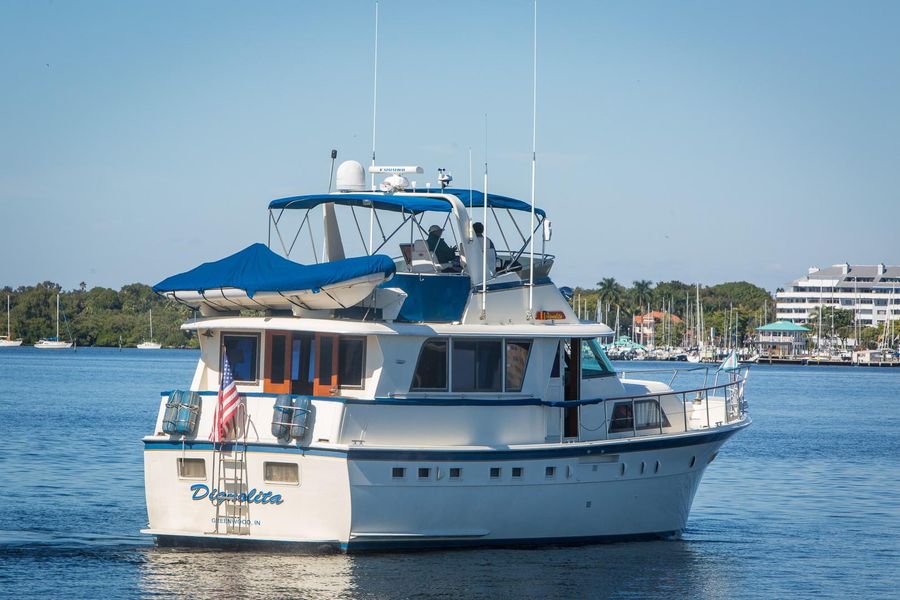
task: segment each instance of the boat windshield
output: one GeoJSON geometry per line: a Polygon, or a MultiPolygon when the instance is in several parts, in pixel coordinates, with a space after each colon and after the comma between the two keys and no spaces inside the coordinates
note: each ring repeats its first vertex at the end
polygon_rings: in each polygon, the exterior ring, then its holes
{"type": "Polygon", "coordinates": [[[610,376],[615,375],[615,370],[605,353],[597,337],[596,338],[582,339],[582,378],[586,379],[610,376]]]}

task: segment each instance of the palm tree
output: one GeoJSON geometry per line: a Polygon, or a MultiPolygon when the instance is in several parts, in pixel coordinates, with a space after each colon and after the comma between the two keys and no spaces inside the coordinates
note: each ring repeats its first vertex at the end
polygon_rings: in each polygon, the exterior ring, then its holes
{"type": "Polygon", "coordinates": [[[622,293],[621,286],[616,282],[615,278],[608,277],[603,279],[597,283],[598,288],[598,299],[602,302],[608,305],[613,305],[620,306],[622,299],[622,293]]]}
{"type": "Polygon", "coordinates": [[[638,312],[643,312],[643,307],[648,304],[652,296],[652,282],[647,280],[641,280],[637,281],[634,281],[632,291],[636,302],[638,306],[638,312]]]}

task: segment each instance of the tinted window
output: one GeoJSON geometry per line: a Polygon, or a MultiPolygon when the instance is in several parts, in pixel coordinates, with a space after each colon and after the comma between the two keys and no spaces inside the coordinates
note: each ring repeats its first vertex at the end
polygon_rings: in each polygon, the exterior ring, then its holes
{"type": "Polygon", "coordinates": [[[343,387],[363,387],[364,371],[365,343],[365,338],[345,338],[341,337],[339,341],[339,357],[338,361],[339,367],[339,385],[343,387]]]}
{"type": "Polygon", "coordinates": [[[501,340],[453,340],[453,370],[452,389],[459,392],[474,391],[501,391],[502,377],[501,359],[502,351],[501,340]]]}
{"type": "Polygon", "coordinates": [[[334,338],[331,336],[323,336],[319,338],[318,369],[318,380],[324,384],[331,381],[333,373],[333,365],[332,361],[334,338]]]}
{"type": "Polygon", "coordinates": [[[282,335],[274,335],[272,339],[270,363],[270,379],[271,383],[281,384],[284,380],[286,344],[286,336],[282,335]]]}
{"type": "Polygon", "coordinates": [[[631,401],[615,403],[610,421],[609,433],[613,433],[631,430],[639,430],[666,427],[670,426],[668,419],[656,400],[635,400],[633,410],[631,401]]]}
{"type": "Polygon", "coordinates": [[[506,341],[506,375],[505,390],[509,392],[521,392],[531,346],[531,340],[526,341],[506,341]]]}
{"type": "Polygon", "coordinates": [[[434,338],[425,341],[422,347],[413,377],[411,390],[447,390],[447,340],[434,338]]]}
{"type": "MultiPolygon", "coordinates": [[[[258,336],[223,335],[223,345],[232,369],[234,380],[239,381],[257,381],[258,336]]],[[[224,365],[224,356],[222,363],[224,365]]]]}

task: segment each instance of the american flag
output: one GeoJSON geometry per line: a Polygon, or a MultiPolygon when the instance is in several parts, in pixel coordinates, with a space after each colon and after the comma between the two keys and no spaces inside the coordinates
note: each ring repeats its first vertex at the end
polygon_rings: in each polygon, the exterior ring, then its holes
{"type": "Polygon", "coordinates": [[[218,395],[217,407],[214,416],[213,429],[210,436],[210,440],[216,442],[223,441],[234,429],[235,419],[240,402],[240,398],[233,377],[233,372],[226,353],[224,354],[222,381],[218,395]]]}

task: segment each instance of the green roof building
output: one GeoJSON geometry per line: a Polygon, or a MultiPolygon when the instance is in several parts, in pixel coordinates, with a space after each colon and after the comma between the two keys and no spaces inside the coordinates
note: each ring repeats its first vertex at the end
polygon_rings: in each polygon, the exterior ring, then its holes
{"type": "Polygon", "coordinates": [[[809,328],[789,321],[781,320],[756,328],[757,334],[756,344],[761,357],[780,357],[784,358],[807,354],[809,328]]]}

